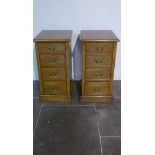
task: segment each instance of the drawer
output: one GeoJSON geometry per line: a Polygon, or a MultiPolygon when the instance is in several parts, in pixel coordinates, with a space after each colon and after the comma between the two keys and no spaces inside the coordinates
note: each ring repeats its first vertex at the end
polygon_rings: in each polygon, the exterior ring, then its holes
{"type": "Polygon", "coordinates": [[[106,53],[108,54],[101,55],[87,54],[86,57],[86,66],[99,66],[108,65],[112,65],[112,53],[106,53]]]}
{"type": "Polygon", "coordinates": [[[86,52],[91,53],[99,54],[108,53],[113,53],[114,48],[114,44],[112,43],[108,43],[102,42],[104,43],[86,43],[86,52]]]}
{"type": "Polygon", "coordinates": [[[46,81],[44,82],[43,83],[44,94],[49,95],[64,94],[66,94],[66,82],[58,81],[47,81],[49,82],[46,81]]]}
{"type": "Polygon", "coordinates": [[[38,48],[39,48],[39,52],[41,53],[45,53],[58,52],[65,52],[65,43],[39,43],[38,48]]]}
{"type": "Polygon", "coordinates": [[[65,61],[65,54],[40,54],[40,65],[42,66],[46,66],[61,65],[65,65],[66,64],[65,61]]]}
{"type": "Polygon", "coordinates": [[[106,96],[110,95],[110,82],[86,82],[85,85],[85,94],[89,96],[89,95],[96,96],[106,96]]]}
{"type": "Polygon", "coordinates": [[[111,67],[101,67],[99,68],[87,68],[85,74],[86,80],[110,80],[111,78],[111,67]]]}
{"type": "Polygon", "coordinates": [[[53,79],[61,80],[65,80],[66,78],[66,69],[62,67],[47,68],[43,67],[42,69],[41,67],[42,80],[55,80],[53,79]]]}

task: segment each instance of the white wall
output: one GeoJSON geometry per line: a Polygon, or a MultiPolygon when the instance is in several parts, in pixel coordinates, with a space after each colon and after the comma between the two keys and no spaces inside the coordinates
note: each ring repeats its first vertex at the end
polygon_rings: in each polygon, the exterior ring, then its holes
{"type": "MultiPolygon", "coordinates": [[[[79,33],[81,29],[93,30],[98,29],[113,30],[113,31],[121,41],[121,0],[33,0],[34,6],[33,4],[34,10],[34,21],[33,19],[34,25],[34,34],[34,38],[41,30],[46,29],[53,29],[51,30],[58,29],[68,29],[73,30],[72,49],[74,48],[75,42],[79,33]]],[[[115,71],[114,79],[121,79],[121,53],[120,44],[122,43],[118,43],[115,71]]],[[[35,49],[34,52],[34,80],[37,80],[38,78],[37,68],[35,54],[35,49]]],[[[78,70],[77,68],[76,73],[77,71],[79,75],[79,76],[74,78],[78,81],[81,76],[80,69],[78,70]]]]}

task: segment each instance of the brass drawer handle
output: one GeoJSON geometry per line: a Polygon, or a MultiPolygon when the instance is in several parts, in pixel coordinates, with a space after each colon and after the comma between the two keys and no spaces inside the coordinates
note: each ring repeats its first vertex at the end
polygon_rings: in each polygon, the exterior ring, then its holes
{"type": "Polygon", "coordinates": [[[100,78],[104,75],[101,73],[95,73],[95,77],[97,78],[100,77],[100,78]]]}
{"type": "Polygon", "coordinates": [[[57,48],[55,47],[48,47],[48,50],[52,51],[51,50],[53,51],[57,48]]]}
{"type": "Polygon", "coordinates": [[[101,88],[97,87],[95,87],[93,88],[94,92],[100,92],[101,90],[101,88]]]}
{"type": "Polygon", "coordinates": [[[94,62],[97,64],[102,64],[103,62],[104,61],[100,60],[95,59],[94,62]]]}
{"type": "Polygon", "coordinates": [[[57,58],[50,58],[48,59],[49,63],[56,63],[57,62],[57,58]]]}
{"type": "Polygon", "coordinates": [[[100,47],[96,48],[96,50],[98,53],[102,52],[104,48],[98,48],[100,47]]]}
{"type": "Polygon", "coordinates": [[[55,72],[49,72],[49,75],[52,76],[57,76],[59,74],[55,72]]]}
{"type": "Polygon", "coordinates": [[[57,86],[53,86],[49,88],[53,91],[59,91],[60,88],[57,86]]]}
{"type": "Polygon", "coordinates": [[[97,63],[98,63],[98,60],[95,59],[94,62],[97,63]]]}

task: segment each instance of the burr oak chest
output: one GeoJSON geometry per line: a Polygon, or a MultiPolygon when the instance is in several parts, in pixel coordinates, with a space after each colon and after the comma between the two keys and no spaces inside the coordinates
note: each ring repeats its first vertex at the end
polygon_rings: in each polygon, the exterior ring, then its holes
{"type": "Polygon", "coordinates": [[[71,100],[71,72],[70,74],[71,68],[71,59],[70,44],[72,32],[71,30],[43,30],[45,31],[41,31],[39,35],[34,39],[36,51],[37,60],[39,77],[40,85],[40,99],[41,101],[62,102],[67,102],[71,100]]]}
{"type": "Polygon", "coordinates": [[[111,102],[112,100],[112,85],[114,74],[115,60],[117,43],[119,40],[111,30],[82,30],[80,34],[80,38],[82,42],[82,92],[80,100],[82,102],[111,102]]]}

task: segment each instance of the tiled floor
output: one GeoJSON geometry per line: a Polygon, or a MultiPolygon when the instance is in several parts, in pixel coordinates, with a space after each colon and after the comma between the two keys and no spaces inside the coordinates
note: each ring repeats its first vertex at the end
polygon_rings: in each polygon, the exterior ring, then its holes
{"type": "Polygon", "coordinates": [[[39,82],[35,80],[34,85],[34,96],[33,100],[34,104],[34,150],[34,155],[121,155],[121,81],[114,81],[113,90],[113,94],[114,98],[112,104],[98,104],[94,103],[90,104],[83,104],[79,102],[80,92],[81,88],[80,81],[75,81],[73,84],[73,98],[72,103],[68,104],[46,103],[40,103],[38,98],[39,94],[39,82]]]}

